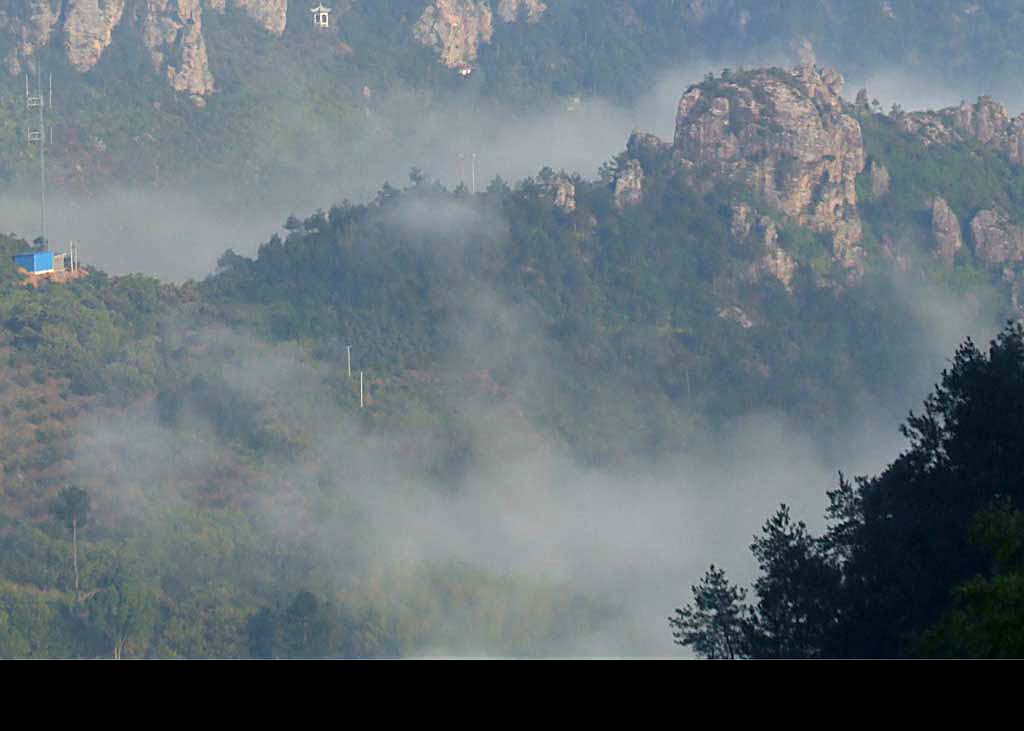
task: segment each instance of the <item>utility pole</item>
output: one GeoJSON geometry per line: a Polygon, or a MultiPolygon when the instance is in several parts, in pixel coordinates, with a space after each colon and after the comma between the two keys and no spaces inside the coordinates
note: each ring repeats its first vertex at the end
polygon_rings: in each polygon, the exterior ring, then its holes
{"type": "Polygon", "coordinates": [[[351,345],[346,346],[347,356],[347,368],[348,378],[351,379],[352,377],[351,347],[351,345]]]}
{"type": "Polygon", "coordinates": [[[477,155],[474,151],[471,156],[472,175],[472,179],[471,190],[474,195],[476,194],[476,161],[477,155]]]}
{"type": "Polygon", "coordinates": [[[363,371],[360,371],[360,409],[364,408],[364,376],[363,371]]]}

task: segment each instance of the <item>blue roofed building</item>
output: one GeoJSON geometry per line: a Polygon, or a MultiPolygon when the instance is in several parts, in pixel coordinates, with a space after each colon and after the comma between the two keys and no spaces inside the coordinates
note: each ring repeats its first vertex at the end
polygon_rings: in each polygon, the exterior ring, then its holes
{"type": "Polygon", "coordinates": [[[32,252],[17,254],[13,257],[17,266],[23,268],[29,272],[34,274],[45,273],[54,271],[54,257],[53,252],[48,251],[44,252],[32,252]]]}

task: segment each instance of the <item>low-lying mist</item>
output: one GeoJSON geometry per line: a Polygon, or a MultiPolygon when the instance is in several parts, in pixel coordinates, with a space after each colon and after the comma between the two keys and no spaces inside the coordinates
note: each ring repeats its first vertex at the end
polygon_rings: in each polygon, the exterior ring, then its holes
{"type": "MultiPolygon", "coordinates": [[[[475,153],[476,187],[481,190],[496,176],[512,181],[531,175],[546,166],[593,177],[599,166],[622,150],[632,129],[644,129],[671,139],[676,105],[681,92],[712,69],[711,65],[667,71],[629,108],[600,99],[558,100],[539,113],[513,114],[486,97],[466,96],[430,100],[400,87],[365,98],[364,120],[351,138],[340,137],[334,120],[288,105],[264,110],[268,123],[249,120],[251,129],[273,128],[278,136],[304,142],[282,145],[279,159],[258,162],[257,180],[220,179],[203,170],[190,171],[187,183],[161,186],[100,184],[84,193],[52,185],[47,206],[47,234],[57,251],[70,239],[78,240],[84,261],[114,274],[139,272],[174,281],[203,278],[214,270],[218,256],[230,247],[240,254],[251,254],[279,228],[291,213],[302,217],[345,200],[370,200],[385,181],[402,186],[413,166],[453,189],[460,183],[473,187],[475,153]]],[[[30,176],[0,196],[0,229],[32,239],[39,233],[39,188],[30,176]]],[[[256,140],[253,155],[265,155],[262,141],[256,140]]]]}
{"type": "MultiPolygon", "coordinates": [[[[356,406],[356,395],[327,385],[340,376],[340,364],[317,362],[293,345],[274,346],[224,329],[198,335],[199,366],[271,416],[275,436],[299,447],[265,454],[249,471],[244,507],[250,521],[278,541],[312,547],[317,588],[338,589],[385,576],[398,604],[403,591],[415,591],[426,604],[449,605],[448,587],[418,582],[410,589],[409,566],[464,565],[523,584],[520,611],[529,617],[548,617],[550,594],[531,593],[537,582],[567,596],[582,596],[609,609],[600,622],[570,623],[535,653],[567,655],[670,655],[682,652],[673,645],[665,618],[689,598],[689,588],[712,562],[727,569],[734,582],[747,583],[755,570],[747,547],[767,516],[783,501],[816,530],[838,469],[850,474],[876,473],[904,446],[892,413],[918,405],[956,344],[969,333],[983,340],[993,332],[985,313],[912,276],[892,281],[911,305],[923,330],[920,373],[903,405],[874,404],[867,392],[855,400],[860,406],[839,450],[827,448],[806,427],[779,413],[751,412],[712,438],[699,438],[656,460],[641,455],[601,468],[581,464],[566,445],[531,423],[519,406],[526,393],[553,389],[569,365],[546,358],[545,329],[527,311],[469,281],[455,295],[463,299],[462,340],[441,370],[457,373],[496,367],[481,331],[499,329],[505,352],[521,351],[533,364],[518,381],[502,384],[509,398],[498,400],[465,390],[444,406],[458,413],[476,457],[455,483],[443,484],[425,467],[422,455],[441,450],[446,437],[430,419],[371,429],[356,406]]],[[[93,416],[78,430],[74,471],[99,494],[102,508],[147,528],[194,497],[212,474],[233,474],[232,443],[216,430],[217,411],[186,402],[172,426],[151,403],[114,415],[93,416]]],[[[467,204],[450,203],[442,210],[414,200],[390,213],[389,224],[435,245],[479,231],[503,231],[507,223],[467,204]]],[[[470,619],[454,609],[447,626],[424,628],[415,649],[424,655],[508,653],[486,628],[490,615],[470,619]]],[[[373,398],[387,398],[387,383],[371,387],[373,398]]],[[[605,406],[605,418],[616,420],[615,402],[605,406]]]]}

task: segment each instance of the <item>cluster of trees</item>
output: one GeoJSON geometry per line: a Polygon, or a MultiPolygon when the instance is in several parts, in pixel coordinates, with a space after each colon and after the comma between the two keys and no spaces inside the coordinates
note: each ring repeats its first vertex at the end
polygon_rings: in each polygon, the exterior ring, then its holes
{"type": "Polygon", "coordinates": [[[815,537],[803,522],[793,520],[785,505],[769,519],[750,547],[760,569],[752,587],[753,604],[746,603],[747,591],[730,583],[721,569],[712,566],[698,585],[692,587],[693,601],[669,619],[675,641],[708,658],[904,657],[909,656],[1020,657],[1024,652],[1019,620],[1024,616],[1024,450],[1020,449],[1024,423],[1024,324],[1009,324],[984,352],[968,340],[960,348],[920,413],[911,413],[903,427],[909,448],[878,476],[850,481],[840,476],[839,486],[829,494],[828,529],[815,537]]]}

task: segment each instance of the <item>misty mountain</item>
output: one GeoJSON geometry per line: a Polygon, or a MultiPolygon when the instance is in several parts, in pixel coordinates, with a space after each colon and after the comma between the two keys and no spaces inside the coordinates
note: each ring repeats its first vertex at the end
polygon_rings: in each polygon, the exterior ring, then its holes
{"type": "MultiPolygon", "coordinates": [[[[671,648],[663,618],[714,547],[740,546],[773,503],[818,510],[836,468],[873,469],[896,453],[896,424],[923,396],[965,334],[987,336],[1019,313],[1022,245],[1021,121],[990,97],[936,111],[885,110],[866,93],[845,99],[841,74],[805,63],[797,68],[730,69],[679,90],[672,135],[635,132],[593,178],[549,167],[517,180],[471,175],[453,187],[413,166],[402,189],[385,183],[368,202],[343,201],[305,218],[290,217],[249,256],[224,245],[215,272],[201,281],[171,285],[143,275],[111,276],[94,267],[70,283],[27,280],[11,257],[33,245],[12,235],[0,239],[0,388],[3,521],[0,525],[0,649],[4,655],[253,656],[464,654],[658,654],[671,648]]],[[[530,33],[530,7],[517,20],[530,33]]]]}
{"type": "MultiPolygon", "coordinates": [[[[992,93],[1013,89],[1019,58],[1016,41],[1024,15],[1006,1],[929,3],[823,0],[813,3],[768,3],[739,0],[620,0],[597,3],[580,0],[401,0],[333,3],[327,27],[314,26],[311,3],[265,0],[10,0],[0,4],[0,53],[6,73],[0,74],[0,175],[11,186],[22,185],[33,169],[25,142],[24,75],[55,75],[53,179],[70,191],[95,195],[101,184],[143,185],[157,190],[188,186],[240,203],[280,198],[289,183],[332,185],[325,178],[344,179],[343,194],[370,193],[380,179],[397,175],[393,160],[413,160],[433,176],[449,180],[458,145],[471,142],[496,171],[493,133],[533,113],[570,109],[577,129],[591,120],[586,109],[609,103],[628,109],[656,89],[667,71],[745,64],[790,63],[814,57],[859,79],[885,77],[895,68],[908,78],[992,93]]],[[[331,201],[317,199],[306,211],[331,201]]]]}

